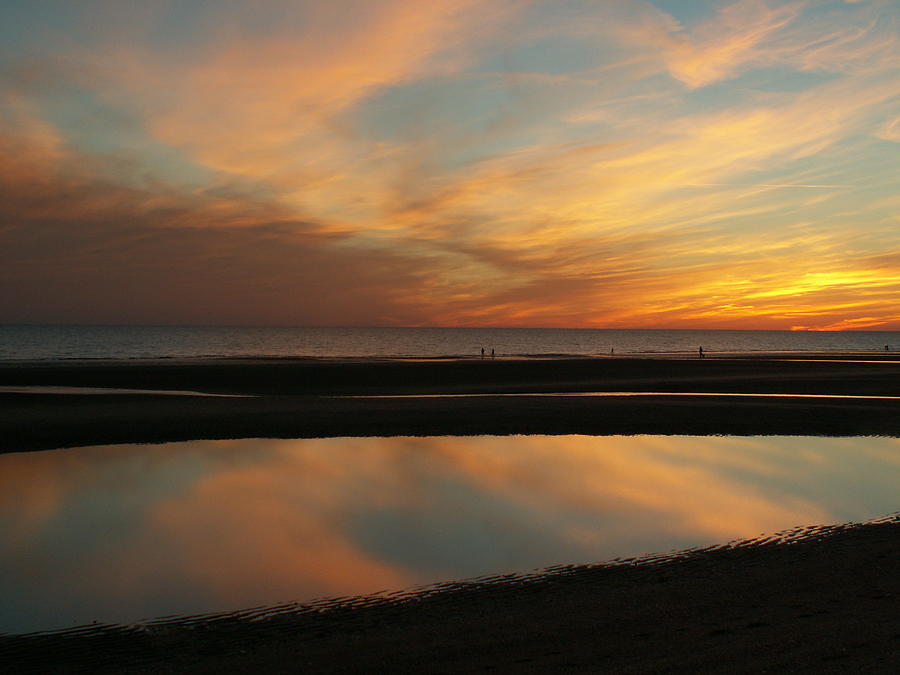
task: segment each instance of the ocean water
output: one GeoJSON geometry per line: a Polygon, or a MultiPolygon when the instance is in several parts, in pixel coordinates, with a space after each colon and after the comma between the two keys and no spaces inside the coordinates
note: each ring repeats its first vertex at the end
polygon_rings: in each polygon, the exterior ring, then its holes
{"type": "Polygon", "coordinates": [[[900,332],[855,331],[851,332],[709,330],[637,330],[597,329],[323,327],[96,326],[0,325],[0,361],[21,360],[251,357],[371,357],[394,358],[479,356],[482,348],[501,357],[580,355],[584,356],[606,354],[635,355],[695,353],[700,345],[707,353],[780,352],[801,351],[828,352],[883,351],[886,344],[893,351],[900,350],[900,332]]]}

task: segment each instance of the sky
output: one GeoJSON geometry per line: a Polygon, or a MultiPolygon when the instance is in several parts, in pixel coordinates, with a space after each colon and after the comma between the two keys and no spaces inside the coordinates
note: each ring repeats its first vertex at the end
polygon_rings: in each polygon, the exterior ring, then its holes
{"type": "Polygon", "coordinates": [[[134,4],[108,0],[31,0],[0,5],[0,323],[475,326],[865,330],[900,330],[900,0],[319,0],[154,0],[134,4]]]}

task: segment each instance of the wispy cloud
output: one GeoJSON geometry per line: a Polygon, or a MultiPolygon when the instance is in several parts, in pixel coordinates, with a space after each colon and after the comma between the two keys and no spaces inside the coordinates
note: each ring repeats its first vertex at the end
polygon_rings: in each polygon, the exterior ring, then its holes
{"type": "Polygon", "coordinates": [[[767,59],[765,44],[801,14],[803,2],[780,3],[772,7],[763,0],[738,0],[721,8],[715,17],[690,29],[666,32],[652,37],[662,49],[666,65],[671,75],[691,88],[702,87],[718,81],[732,77],[754,64],[767,59]]]}
{"type": "MultiPolygon", "coordinates": [[[[200,8],[154,6],[138,21],[115,7],[106,9],[113,33],[87,19],[79,29],[91,42],[60,38],[55,53],[4,56],[6,78],[0,85],[4,264],[1,312],[11,320],[41,319],[225,322],[789,327],[793,325],[895,325],[900,283],[876,258],[900,247],[896,216],[898,118],[898,10],[894,3],[724,2],[700,20],[677,19],[647,1],[593,4],[472,0],[415,4],[398,0],[329,2],[273,2],[263,10],[240,2],[200,8]],[[175,21],[182,34],[163,32],[175,21]]],[[[95,17],[99,4],[79,5],[85,19],[95,17]]]]}
{"type": "Polygon", "coordinates": [[[819,185],[811,184],[795,184],[791,183],[783,184],[759,183],[695,183],[686,185],[697,187],[728,187],[732,186],[743,187],[787,188],[833,189],[852,189],[854,185],[833,185],[823,184],[819,185]]]}

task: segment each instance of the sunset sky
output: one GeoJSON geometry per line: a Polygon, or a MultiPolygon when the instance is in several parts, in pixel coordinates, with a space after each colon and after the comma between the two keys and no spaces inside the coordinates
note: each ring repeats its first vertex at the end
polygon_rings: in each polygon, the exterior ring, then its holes
{"type": "Polygon", "coordinates": [[[0,6],[0,323],[524,326],[669,328],[900,329],[900,0],[157,0],[29,0],[0,6]]]}

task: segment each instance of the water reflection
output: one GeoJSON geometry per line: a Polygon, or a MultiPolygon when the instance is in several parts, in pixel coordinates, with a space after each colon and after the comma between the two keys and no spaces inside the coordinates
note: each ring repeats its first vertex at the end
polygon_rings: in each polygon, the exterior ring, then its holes
{"type": "Polygon", "coordinates": [[[900,440],[883,438],[518,436],[514,437],[359,438],[300,440],[245,440],[100,447],[0,456],[0,631],[15,632],[68,626],[89,621],[133,621],[171,613],[195,613],[327,596],[357,594],[498,572],[523,571],[553,564],[587,562],[756,536],[799,525],[869,519],[896,510],[896,486],[900,471],[900,440]]]}

